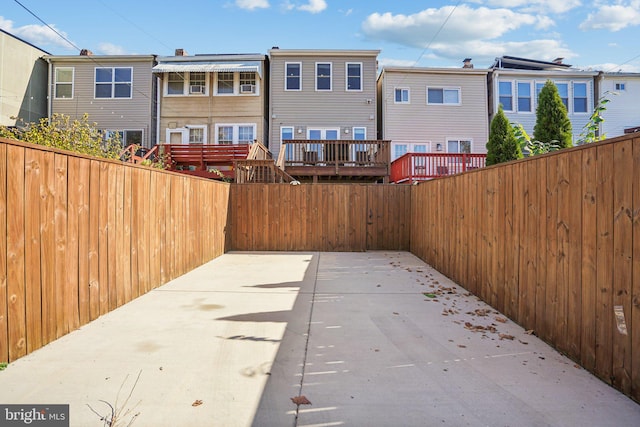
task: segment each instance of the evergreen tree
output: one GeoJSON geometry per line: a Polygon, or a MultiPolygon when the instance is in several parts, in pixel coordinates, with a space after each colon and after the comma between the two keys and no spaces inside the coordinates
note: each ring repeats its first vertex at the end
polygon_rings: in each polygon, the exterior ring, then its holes
{"type": "Polygon", "coordinates": [[[555,140],[561,148],[572,147],[572,127],[571,122],[568,117],[567,110],[558,92],[556,85],[552,81],[547,80],[538,97],[538,104],[536,112],[536,122],[533,137],[535,141],[539,141],[545,143],[550,143],[555,140]]]}
{"type": "Polygon", "coordinates": [[[488,141],[486,145],[487,150],[486,166],[523,158],[523,154],[516,138],[512,127],[504,113],[502,106],[500,106],[498,112],[491,121],[489,137],[488,141]]]}

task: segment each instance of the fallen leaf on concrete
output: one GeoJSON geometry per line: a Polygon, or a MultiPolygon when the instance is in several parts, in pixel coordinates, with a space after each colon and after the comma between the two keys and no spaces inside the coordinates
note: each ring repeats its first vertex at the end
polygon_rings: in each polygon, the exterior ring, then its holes
{"type": "Polygon", "coordinates": [[[496,316],[495,319],[497,321],[501,323],[506,323],[507,321],[507,319],[503,317],[496,316]]]}
{"type": "Polygon", "coordinates": [[[309,405],[312,403],[303,395],[299,395],[301,396],[292,397],[291,399],[294,404],[299,405],[309,405]]]}
{"type": "Polygon", "coordinates": [[[528,345],[528,342],[527,342],[520,340],[519,341],[520,343],[524,345],[528,345]]]}
{"type": "Polygon", "coordinates": [[[195,400],[192,404],[192,406],[197,407],[195,406],[199,406],[203,404],[203,401],[201,400],[195,400]]]}
{"type": "Polygon", "coordinates": [[[487,316],[487,315],[489,312],[489,310],[485,309],[476,309],[475,312],[476,315],[481,316],[487,316]]]}
{"type": "Polygon", "coordinates": [[[466,348],[466,345],[459,344],[458,347],[462,348],[466,348]]]}
{"type": "Polygon", "coordinates": [[[399,313],[397,312],[393,312],[394,315],[399,315],[399,313]]]}
{"type": "Polygon", "coordinates": [[[524,332],[526,333],[524,334],[531,335],[534,333],[534,330],[528,330],[524,332]]]}
{"type": "Polygon", "coordinates": [[[504,334],[500,333],[499,335],[500,339],[501,340],[505,339],[512,340],[516,337],[513,336],[508,334],[504,334]]]}
{"type": "Polygon", "coordinates": [[[436,294],[432,293],[423,293],[423,295],[425,295],[427,297],[432,298],[436,298],[436,294]]]}

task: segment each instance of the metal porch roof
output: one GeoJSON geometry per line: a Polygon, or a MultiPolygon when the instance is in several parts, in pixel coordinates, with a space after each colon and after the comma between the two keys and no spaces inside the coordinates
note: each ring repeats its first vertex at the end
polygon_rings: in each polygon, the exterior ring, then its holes
{"type": "Polygon", "coordinates": [[[227,63],[215,62],[202,62],[197,62],[165,63],[160,63],[152,68],[152,72],[156,73],[173,72],[257,72],[262,78],[262,68],[260,62],[227,63]]]}

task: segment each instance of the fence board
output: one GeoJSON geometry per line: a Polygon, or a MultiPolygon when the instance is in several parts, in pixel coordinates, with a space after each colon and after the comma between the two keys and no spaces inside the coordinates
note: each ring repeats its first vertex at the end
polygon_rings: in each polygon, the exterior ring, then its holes
{"type": "Polygon", "coordinates": [[[24,173],[25,177],[24,192],[24,203],[25,209],[29,209],[30,213],[25,216],[25,280],[26,324],[26,336],[27,354],[42,346],[42,311],[41,278],[41,229],[40,206],[41,166],[43,159],[42,152],[29,150],[25,150],[25,156],[24,173]]]}
{"type": "Polygon", "coordinates": [[[56,271],[58,267],[56,262],[55,229],[55,188],[56,184],[55,155],[51,152],[43,152],[43,157],[41,165],[40,207],[41,237],[41,282],[43,333],[42,338],[44,344],[55,340],[57,336],[56,291],[56,271]]]}
{"type": "Polygon", "coordinates": [[[8,146],[7,151],[8,158],[6,175],[7,183],[7,206],[11,208],[11,214],[7,216],[7,301],[9,362],[27,354],[26,337],[27,329],[25,311],[25,206],[24,196],[25,182],[24,176],[25,166],[25,150],[21,147],[8,146]]]}
{"type": "Polygon", "coordinates": [[[592,372],[595,368],[596,352],[596,311],[597,277],[596,265],[597,253],[597,224],[596,220],[597,212],[597,165],[596,150],[584,150],[582,154],[582,234],[581,261],[582,305],[581,314],[582,324],[581,347],[581,365],[592,372]]]}
{"type": "Polygon", "coordinates": [[[132,214],[131,210],[132,206],[131,173],[131,168],[122,168],[123,172],[123,183],[122,226],[122,252],[119,253],[121,261],[122,269],[123,297],[122,304],[129,302],[132,298],[131,260],[132,256],[131,247],[131,228],[132,214]]]}
{"type": "Polygon", "coordinates": [[[632,154],[634,163],[632,181],[634,183],[633,190],[633,205],[632,209],[633,215],[633,276],[632,280],[633,286],[631,297],[632,302],[630,319],[631,327],[630,333],[632,345],[631,348],[631,359],[633,363],[631,375],[631,397],[640,403],[640,138],[633,138],[633,150],[632,154]]]}
{"type": "Polygon", "coordinates": [[[54,160],[55,170],[54,206],[55,230],[55,257],[56,261],[55,276],[55,288],[56,322],[57,326],[56,331],[57,338],[61,337],[69,332],[68,325],[65,315],[65,289],[67,277],[67,262],[60,262],[67,259],[67,237],[68,213],[67,196],[68,192],[67,169],[67,156],[60,154],[55,154],[54,160]]]}
{"type": "Polygon", "coordinates": [[[631,313],[633,237],[632,222],[633,191],[632,182],[629,178],[633,176],[633,161],[631,139],[620,142],[614,146],[614,164],[616,168],[616,172],[613,177],[614,218],[613,227],[614,237],[613,280],[613,307],[622,307],[626,322],[627,333],[623,334],[616,330],[613,335],[613,364],[612,368],[613,380],[613,385],[628,395],[631,390],[631,336],[628,332],[632,325],[629,317],[631,313]]]}
{"type": "Polygon", "coordinates": [[[558,258],[557,235],[557,228],[558,206],[559,201],[558,194],[558,156],[552,156],[547,159],[546,215],[546,220],[544,226],[546,228],[547,256],[547,275],[545,297],[545,304],[544,331],[545,335],[541,335],[541,338],[551,342],[557,338],[556,330],[557,326],[556,322],[557,304],[557,262],[558,258]]]}
{"type": "Polygon", "coordinates": [[[7,276],[7,204],[8,200],[7,187],[7,146],[0,143],[0,363],[5,363],[9,361],[8,315],[7,276]]]}
{"type": "Polygon", "coordinates": [[[569,279],[566,284],[567,288],[567,329],[568,355],[574,360],[580,360],[581,350],[582,324],[582,284],[581,269],[582,255],[582,215],[580,215],[582,204],[581,190],[582,186],[582,153],[578,151],[568,152],[568,177],[570,189],[568,196],[564,203],[569,207],[569,214],[567,220],[569,233],[568,238],[568,275],[569,279]]]}
{"type": "Polygon", "coordinates": [[[83,325],[89,322],[90,318],[90,301],[89,294],[90,290],[89,273],[89,241],[90,219],[89,191],[90,181],[90,169],[91,161],[88,159],[80,158],[78,163],[78,210],[77,214],[78,218],[78,317],[79,325],[83,325]]]}
{"type": "Polygon", "coordinates": [[[110,264],[110,258],[109,243],[111,239],[110,234],[111,233],[109,225],[112,224],[112,212],[114,205],[112,201],[111,169],[109,164],[102,162],[100,165],[100,194],[99,217],[99,228],[98,232],[99,246],[99,310],[100,315],[107,313],[110,309],[110,298],[109,283],[111,276],[112,264],[110,264]]]}
{"type": "Polygon", "coordinates": [[[67,184],[68,188],[67,201],[67,234],[66,257],[66,282],[62,284],[64,305],[63,306],[63,314],[65,323],[64,330],[68,332],[72,331],[78,328],[79,324],[78,299],[78,267],[79,263],[78,242],[79,241],[78,230],[79,192],[81,185],[80,178],[78,173],[79,167],[79,158],[70,156],[67,160],[67,184]]]}
{"type": "Polygon", "coordinates": [[[92,159],[90,163],[89,188],[89,219],[88,242],[88,282],[89,290],[88,294],[89,302],[89,320],[93,320],[100,316],[100,258],[99,260],[100,249],[100,162],[92,159]]]}

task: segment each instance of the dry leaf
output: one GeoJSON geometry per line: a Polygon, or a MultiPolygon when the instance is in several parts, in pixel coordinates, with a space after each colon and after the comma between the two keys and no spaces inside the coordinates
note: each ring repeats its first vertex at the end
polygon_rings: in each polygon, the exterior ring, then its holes
{"type": "Polygon", "coordinates": [[[462,348],[466,348],[466,345],[459,344],[458,347],[462,348]]]}
{"type": "Polygon", "coordinates": [[[301,405],[303,404],[308,405],[306,404],[310,405],[311,403],[304,395],[300,395],[300,396],[293,397],[291,398],[292,402],[296,404],[297,405],[301,405]]]}
{"type": "Polygon", "coordinates": [[[495,316],[495,320],[501,323],[506,323],[507,321],[507,319],[506,318],[497,316],[496,318],[495,316]]]}
{"type": "Polygon", "coordinates": [[[524,334],[531,335],[534,333],[534,330],[528,330],[524,332],[526,333],[524,334]]]}
{"type": "Polygon", "coordinates": [[[201,400],[195,400],[192,404],[193,407],[199,406],[203,404],[203,401],[201,400]]]}
{"type": "Polygon", "coordinates": [[[512,340],[514,339],[514,336],[508,334],[504,334],[500,333],[499,335],[500,339],[501,340],[505,339],[512,340]]]}

